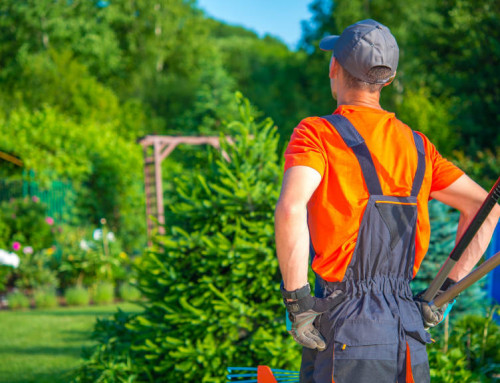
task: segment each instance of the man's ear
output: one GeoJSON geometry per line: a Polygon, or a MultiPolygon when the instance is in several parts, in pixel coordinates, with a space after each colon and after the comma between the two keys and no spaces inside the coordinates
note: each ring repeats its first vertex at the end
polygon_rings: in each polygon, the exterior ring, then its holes
{"type": "Polygon", "coordinates": [[[396,76],[396,72],[388,81],[389,82],[387,82],[383,85],[384,87],[390,85],[392,83],[396,76]]]}
{"type": "Polygon", "coordinates": [[[329,73],[329,77],[332,78],[332,79],[337,77],[338,71],[338,67],[339,65],[334,56],[332,55],[331,61],[330,62],[329,73]]]}

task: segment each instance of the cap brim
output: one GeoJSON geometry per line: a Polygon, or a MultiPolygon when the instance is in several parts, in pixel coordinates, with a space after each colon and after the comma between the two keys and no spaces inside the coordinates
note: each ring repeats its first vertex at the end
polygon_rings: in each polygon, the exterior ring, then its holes
{"type": "Polygon", "coordinates": [[[320,49],[326,51],[333,51],[337,41],[338,40],[340,36],[334,35],[325,37],[320,41],[319,46],[320,49]]]}

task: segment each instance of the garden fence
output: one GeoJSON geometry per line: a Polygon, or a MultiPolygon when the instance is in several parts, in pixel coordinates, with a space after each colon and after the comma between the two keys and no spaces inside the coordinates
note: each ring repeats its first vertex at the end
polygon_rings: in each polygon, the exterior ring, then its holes
{"type": "Polygon", "coordinates": [[[52,217],[56,217],[60,220],[67,221],[71,216],[71,212],[75,193],[71,183],[57,180],[50,182],[47,188],[32,178],[27,180],[19,179],[0,179],[0,202],[9,201],[12,199],[29,197],[30,198],[37,197],[42,203],[46,204],[48,210],[47,214],[52,217]]]}

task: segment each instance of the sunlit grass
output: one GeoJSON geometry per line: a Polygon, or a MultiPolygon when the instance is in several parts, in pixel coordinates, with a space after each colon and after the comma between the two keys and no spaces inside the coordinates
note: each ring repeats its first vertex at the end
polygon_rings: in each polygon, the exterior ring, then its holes
{"type": "Polygon", "coordinates": [[[96,317],[105,317],[113,314],[119,306],[124,311],[134,311],[139,310],[139,306],[128,303],[123,303],[118,305],[78,307],[72,308],[60,308],[41,310],[15,311],[0,311],[0,383],[68,383],[71,379],[74,368],[78,366],[82,352],[82,347],[93,345],[90,337],[96,317]]]}

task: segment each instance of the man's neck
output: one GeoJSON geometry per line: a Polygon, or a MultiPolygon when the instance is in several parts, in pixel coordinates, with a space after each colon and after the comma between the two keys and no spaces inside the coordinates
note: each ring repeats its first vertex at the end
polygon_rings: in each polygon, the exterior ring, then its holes
{"type": "Polygon", "coordinates": [[[380,104],[380,92],[376,92],[372,93],[365,91],[354,90],[350,90],[342,94],[339,94],[337,100],[337,106],[346,105],[352,105],[363,106],[376,109],[383,110],[380,104]]]}

